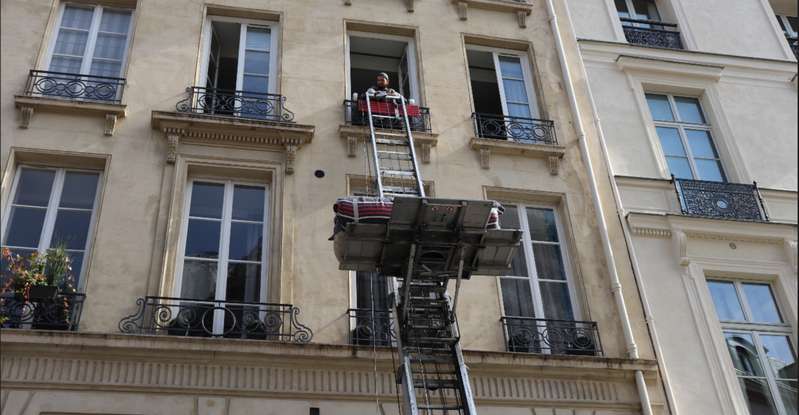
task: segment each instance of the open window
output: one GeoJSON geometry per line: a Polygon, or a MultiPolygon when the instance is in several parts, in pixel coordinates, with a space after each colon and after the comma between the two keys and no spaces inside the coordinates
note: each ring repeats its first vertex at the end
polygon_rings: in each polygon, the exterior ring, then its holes
{"type": "Polygon", "coordinates": [[[272,113],[281,107],[274,104],[271,96],[277,89],[276,68],[277,35],[274,22],[255,21],[212,16],[207,19],[205,30],[205,41],[199,82],[195,92],[198,107],[202,112],[215,114],[265,118],[276,115],[272,113]]]}
{"type": "Polygon", "coordinates": [[[468,46],[467,55],[477,131],[478,137],[523,140],[533,140],[535,135],[533,121],[541,118],[534,86],[533,73],[526,53],[515,51],[493,49],[474,46],[468,46]]]}
{"type": "Polygon", "coordinates": [[[359,96],[375,84],[377,74],[384,72],[389,75],[391,87],[408,99],[419,103],[420,95],[416,63],[416,53],[413,39],[404,37],[370,33],[350,32],[349,37],[349,74],[348,95],[358,94],[359,96]]]}

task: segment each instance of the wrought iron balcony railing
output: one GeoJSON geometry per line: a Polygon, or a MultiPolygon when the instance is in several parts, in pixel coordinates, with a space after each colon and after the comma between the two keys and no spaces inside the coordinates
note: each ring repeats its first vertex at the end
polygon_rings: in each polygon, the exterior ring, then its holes
{"type": "Polygon", "coordinates": [[[625,18],[621,18],[624,33],[626,38],[629,43],[643,46],[652,47],[674,49],[683,49],[680,33],[677,29],[677,25],[654,20],[649,20],[625,18]]]}
{"type": "Polygon", "coordinates": [[[216,337],[267,340],[300,343],[309,343],[314,335],[309,328],[298,321],[300,309],[290,304],[279,304],[244,302],[210,301],[180,298],[148,296],[137,300],[138,312],[119,321],[120,332],[132,334],[152,334],[181,336],[216,337]]]}
{"type": "Polygon", "coordinates": [[[285,123],[294,123],[294,113],[285,108],[286,99],[283,95],[243,91],[226,90],[194,86],[185,88],[188,96],[176,104],[176,111],[182,112],[235,117],[240,118],[285,123]]]}
{"type": "Polygon", "coordinates": [[[31,70],[26,85],[25,94],[29,96],[44,96],[62,98],[72,100],[78,100],[97,101],[105,103],[120,104],[125,83],[125,78],[120,78],[46,71],[31,70]]]}
{"type": "Polygon", "coordinates": [[[46,299],[31,299],[27,301],[15,296],[4,296],[0,298],[0,327],[9,328],[77,331],[85,295],[81,293],[65,293],[59,292],[54,298],[46,299]]]}
{"type": "Polygon", "coordinates": [[[472,118],[474,123],[475,133],[478,137],[513,141],[524,144],[540,144],[557,145],[557,140],[553,121],[491,114],[473,113],[472,118]]]}
{"type": "MultiPolygon", "coordinates": [[[[343,104],[344,110],[345,124],[352,126],[369,126],[368,121],[365,101],[344,100],[343,104]]],[[[421,132],[431,132],[430,111],[428,107],[416,107],[418,111],[409,105],[408,110],[408,119],[412,131],[421,132]]],[[[402,121],[384,118],[375,118],[373,121],[376,128],[401,130],[405,128],[402,121]]],[[[387,104],[393,106],[394,104],[387,104]]]]}
{"type": "Polygon", "coordinates": [[[557,354],[599,356],[603,354],[596,322],[582,321],[550,320],[525,317],[501,317],[508,351],[513,352],[557,354]]]}
{"type": "Polygon", "coordinates": [[[393,323],[392,314],[390,310],[362,309],[349,309],[347,310],[351,325],[350,338],[350,344],[354,345],[383,346],[391,346],[396,336],[393,323]]]}
{"type": "Polygon", "coordinates": [[[682,213],[686,215],[713,218],[755,221],[769,221],[768,217],[756,183],[750,184],[742,184],[684,179],[677,179],[672,177],[680,204],[682,213]]]}

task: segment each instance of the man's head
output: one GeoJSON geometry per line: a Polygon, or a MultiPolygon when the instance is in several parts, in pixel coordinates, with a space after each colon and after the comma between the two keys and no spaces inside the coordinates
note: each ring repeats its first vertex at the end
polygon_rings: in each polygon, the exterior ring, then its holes
{"type": "Polygon", "coordinates": [[[381,72],[381,73],[377,75],[377,86],[381,88],[386,88],[389,86],[390,80],[389,76],[385,72],[381,72]]]}

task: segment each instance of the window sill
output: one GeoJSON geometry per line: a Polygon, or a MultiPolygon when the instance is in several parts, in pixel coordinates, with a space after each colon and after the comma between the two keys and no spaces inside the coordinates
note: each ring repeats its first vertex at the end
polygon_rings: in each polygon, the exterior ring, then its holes
{"type": "Polygon", "coordinates": [[[559,170],[560,161],[563,157],[565,153],[565,147],[559,145],[543,144],[527,144],[510,141],[495,139],[473,137],[470,141],[470,147],[480,153],[480,161],[482,169],[490,169],[490,162],[491,154],[499,154],[526,157],[527,158],[544,158],[548,160],[550,174],[557,175],[559,170]]]}
{"type": "Polygon", "coordinates": [[[151,119],[152,127],[162,131],[168,140],[167,163],[175,163],[178,151],[178,147],[181,142],[205,145],[217,145],[240,148],[277,149],[286,152],[286,163],[285,170],[287,174],[292,174],[294,170],[293,164],[298,148],[311,142],[315,131],[315,126],[285,122],[266,121],[200,114],[175,112],[152,111],[151,119]]]}
{"type": "MultiPolygon", "coordinates": [[[[347,140],[347,150],[348,156],[353,158],[357,156],[358,144],[366,141],[370,139],[369,131],[368,127],[360,126],[340,125],[339,130],[340,138],[347,140]]],[[[436,147],[438,139],[438,134],[426,132],[419,132],[413,131],[413,138],[417,153],[420,161],[425,164],[430,164],[430,158],[431,148],[436,147]]]]}
{"type": "Polygon", "coordinates": [[[503,12],[511,12],[516,14],[518,23],[520,28],[527,28],[526,19],[532,12],[533,5],[529,3],[509,0],[451,0],[457,7],[459,18],[464,21],[468,19],[468,10],[470,7],[480,9],[503,12]]]}
{"type": "Polygon", "coordinates": [[[118,119],[126,116],[126,105],[122,104],[113,104],[96,101],[80,100],[75,100],[52,97],[23,95],[15,95],[15,107],[20,109],[21,115],[19,127],[23,129],[28,128],[35,112],[72,113],[105,116],[104,136],[113,136],[118,119]]]}

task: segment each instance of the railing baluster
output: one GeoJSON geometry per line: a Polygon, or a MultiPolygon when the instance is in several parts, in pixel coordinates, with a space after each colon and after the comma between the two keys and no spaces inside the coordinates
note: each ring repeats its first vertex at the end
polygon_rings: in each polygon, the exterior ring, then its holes
{"type": "Polygon", "coordinates": [[[125,78],[109,77],[84,74],[77,74],[47,71],[31,70],[26,85],[25,94],[31,96],[42,96],[85,101],[95,101],[118,104],[121,102],[123,89],[126,82],[125,78]]]}
{"type": "Polygon", "coordinates": [[[692,216],[737,220],[760,221],[765,221],[769,220],[763,201],[756,183],[746,184],[719,182],[674,178],[673,180],[682,214],[692,216]]]}
{"type": "Polygon", "coordinates": [[[543,319],[538,319],[530,317],[515,317],[505,316],[501,318],[508,351],[515,352],[601,356],[603,354],[596,322],[578,321],[543,319]]]}
{"type": "Polygon", "coordinates": [[[529,118],[517,117],[489,114],[473,113],[472,117],[474,121],[475,133],[479,138],[486,138],[512,141],[527,144],[540,144],[557,145],[557,140],[553,121],[529,118]]]}
{"type": "Polygon", "coordinates": [[[273,122],[294,123],[294,113],[285,108],[286,97],[276,94],[263,93],[235,90],[228,90],[193,86],[186,89],[188,96],[176,104],[176,111],[182,112],[232,117],[273,122]]]}

